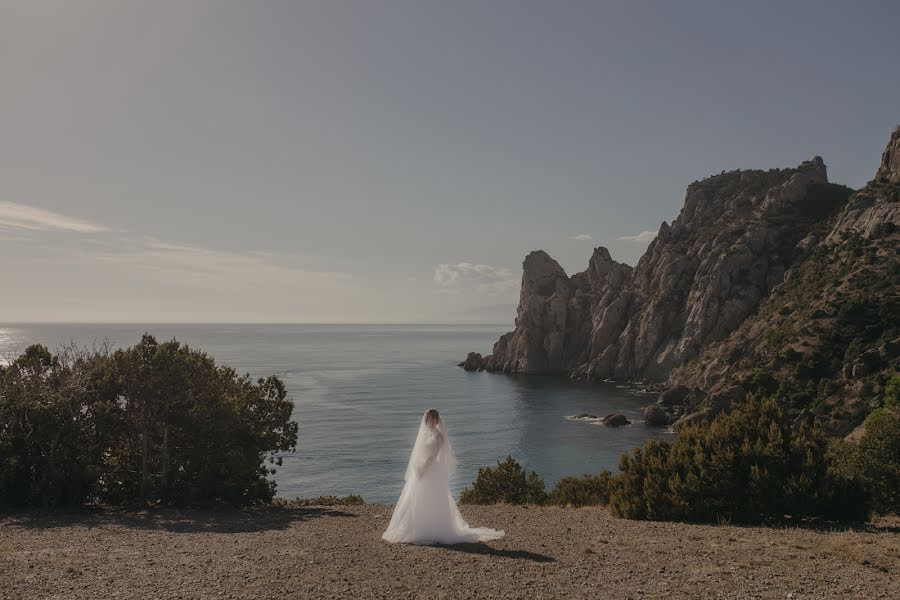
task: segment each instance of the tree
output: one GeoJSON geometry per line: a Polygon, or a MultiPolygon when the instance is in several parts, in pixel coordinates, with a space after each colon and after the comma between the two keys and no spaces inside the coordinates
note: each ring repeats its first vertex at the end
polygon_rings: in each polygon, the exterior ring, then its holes
{"type": "Polygon", "coordinates": [[[864,422],[864,432],[856,443],[842,440],[835,442],[832,451],[839,471],[847,477],[858,480],[871,496],[874,510],[882,514],[900,514],[900,408],[885,408],[874,411],[864,422]]]}
{"type": "Polygon", "coordinates": [[[108,356],[104,349],[91,355],[74,347],[66,347],[55,357],[43,346],[35,345],[30,347],[9,366],[0,370],[0,505],[37,506],[48,507],[81,503],[87,499],[104,449],[101,439],[115,428],[114,408],[105,389],[104,372],[108,356]]]}
{"type": "Polygon", "coordinates": [[[136,346],[115,352],[67,349],[55,356],[41,346],[32,346],[9,366],[0,368],[0,506],[59,506],[85,503],[194,505],[218,502],[240,505],[271,501],[276,489],[270,477],[281,464],[281,453],[295,450],[299,425],[291,419],[293,405],[282,382],[276,376],[254,381],[175,340],[160,343],[147,334],[136,346]]]}

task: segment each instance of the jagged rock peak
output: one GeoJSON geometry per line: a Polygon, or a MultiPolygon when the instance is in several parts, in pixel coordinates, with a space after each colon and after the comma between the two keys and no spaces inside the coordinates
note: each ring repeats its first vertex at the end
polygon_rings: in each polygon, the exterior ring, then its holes
{"type": "Polygon", "coordinates": [[[596,296],[593,300],[595,304],[607,302],[611,299],[603,297],[612,290],[618,290],[629,277],[633,268],[628,265],[614,261],[606,247],[596,247],[590,259],[587,271],[577,275],[572,278],[574,282],[586,275],[590,290],[596,296]]]}
{"type": "Polygon", "coordinates": [[[608,250],[606,247],[601,246],[595,248],[590,260],[591,263],[614,263],[608,250]]]}
{"type": "Polygon", "coordinates": [[[555,291],[557,279],[568,279],[567,275],[559,263],[542,250],[537,250],[529,253],[523,261],[522,292],[523,297],[527,294],[536,293],[542,296],[549,296],[555,291]]]}
{"type": "Polygon", "coordinates": [[[527,255],[523,261],[523,268],[526,273],[539,273],[547,271],[559,272],[565,275],[565,272],[559,264],[543,250],[534,250],[527,255]]]}
{"type": "Polygon", "coordinates": [[[885,150],[882,155],[881,164],[876,175],[876,180],[889,183],[900,183],[900,125],[892,133],[890,140],[885,150]]]}
{"type": "Polygon", "coordinates": [[[855,194],[846,205],[827,239],[830,243],[836,243],[846,234],[854,232],[866,239],[882,236],[900,228],[900,172],[900,126],[893,131],[882,156],[881,162],[873,180],[855,194]]]}
{"type": "Polygon", "coordinates": [[[827,174],[827,168],[821,156],[816,155],[812,159],[805,161],[798,166],[797,170],[803,172],[812,171],[816,173],[821,181],[823,183],[828,181],[827,174]]]}
{"type": "Polygon", "coordinates": [[[763,206],[764,210],[772,211],[795,205],[800,200],[806,197],[810,184],[823,184],[828,183],[827,174],[827,168],[821,157],[817,156],[810,160],[802,162],[796,170],[784,184],[771,188],[767,193],[763,206]]]}

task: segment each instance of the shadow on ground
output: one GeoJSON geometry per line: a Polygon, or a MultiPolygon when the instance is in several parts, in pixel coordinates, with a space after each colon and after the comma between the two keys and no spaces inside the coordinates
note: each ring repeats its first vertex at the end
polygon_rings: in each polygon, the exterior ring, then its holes
{"type": "Polygon", "coordinates": [[[283,508],[266,507],[257,509],[237,510],[190,510],[160,509],[139,511],[89,510],[70,512],[32,512],[7,515],[4,520],[9,523],[28,528],[101,527],[109,526],[183,533],[237,533],[287,529],[294,523],[325,517],[354,517],[358,515],[326,507],[283,508]]]}
{"type": "MultiPolygon", "coordinates": [[[[773,531],[806,531],[823,534],[830,534],[838,532],[854,532],[874,534],[895,534],[900,533],[900,518],[890,516],[888,517],[877,517],[874,521],[864,522],[853,522],[803,521],[789,521],[768,523],[738,523],[724,522],[713,526],[725,526],[758,530],[759,529],[767,529],[773,531]]],[[[707,523],[692,523],[699,526],[712,525],[707,523]]]]}
{"type": "Polygon", "coordinates": [[[555,558],[545,555],[522,550],[506,550],[494,548],[485,544],[479,543],[462,543],[464,544],[446,545],[438,545],[436,547],[446,550],[471,554],[486,555],[494,557],[500,557],[544,563],[552,562],[556,562],[555,558]]]}

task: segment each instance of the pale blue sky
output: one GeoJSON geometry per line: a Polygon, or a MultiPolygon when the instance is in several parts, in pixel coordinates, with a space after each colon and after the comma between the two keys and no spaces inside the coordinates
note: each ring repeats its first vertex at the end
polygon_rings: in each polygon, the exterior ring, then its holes
{"type": "Polygon", "coordinates": [[[153,1],[0,2],[0,321],[512,321],[523,255],[543,247],[571,273],[584,268],[594,245],[606,245],[616,259],[635,263],[647,242],[626,240],[675,217],[689,182],[726,169],[792,166],[817,153],[825,157],[831,179],[858,188],[872,176],[891,130],[900,120],[900,2],[656,2],[394,1],[246,2],[153,1]]]}

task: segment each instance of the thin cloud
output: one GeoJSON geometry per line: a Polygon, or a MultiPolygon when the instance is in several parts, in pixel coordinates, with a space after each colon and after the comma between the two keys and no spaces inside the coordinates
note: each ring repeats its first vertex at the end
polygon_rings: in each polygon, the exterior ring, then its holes
{"type": "Polygon", "coordinates": [[[280,287],[310,288],[326,284],[343,291],[350,291],[354,287],[348,274],[343,272],[311,270],[298,265],[289,257],[282,257],[276,253],[242,252],[225,251],[190,245],[168,243],[146,236],[142,241],[129,244],[123,242],[118,249],[96,256],[96,260],[107,263],[113,263],[144,271],[156,272],[167,280],[194,287],[219,288],[226,289],[234,286],[237,281],[246,286],[270,286],[275,283],[280,287]]]}
{"type": "Polygon", "coordinates": [[[589,234],[584,233],[580,233],[569,237],[570,240],[581,241],[592,241],[593,237],[589,234]]]}
{"type": "Polygon", "coordinates": [[[646,230],[634,235],[629,235],[618,237],[617,240],[622,241],[627,241],[643,243],[649,243],[656,237],[658,232],[655,231],[646,230]]]}
{"type": "Polygon", "coordinates": [[[11,202],[0,202],[0,227],[12,229],[34,231],[48,231],[86,233],[94,233],[108,231],[107,227],[87,221],[34,207],[11,202]]]}
{"type": "Polygon", "coordinates": [[[438,292],[445,293],[462,293],[468,291],[488,295],[503,295],[508,294],[518,289],[518,280],[510,269],[482,264],[475,264],[467,262],[460,262],[455,264],[440,264],[435,268],[433,278],[434,282],[438,287],[438,292]]]}

